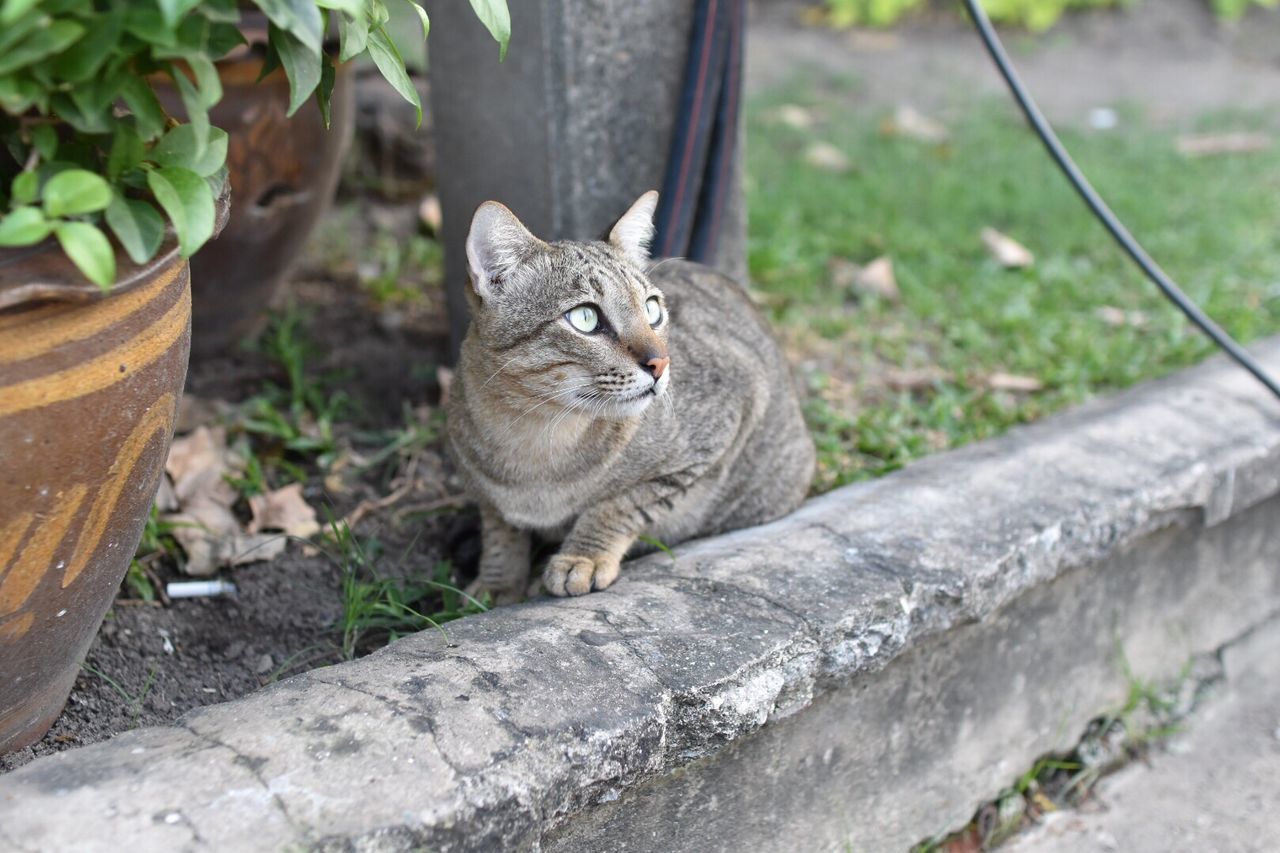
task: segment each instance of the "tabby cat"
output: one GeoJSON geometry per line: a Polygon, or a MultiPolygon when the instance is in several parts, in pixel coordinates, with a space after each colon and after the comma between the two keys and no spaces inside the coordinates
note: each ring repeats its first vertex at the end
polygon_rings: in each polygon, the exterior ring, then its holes
{"type": "Polygon", "coordinates": [[[476,210],[466,243],[472,315],[448,404],[448,447],[482,513],[482,552],[477,589],[490,591],[500,603],[522,599],[528,581],[532,534],[564,540],[543,574],[543,586],[554,595],[579,595],[608,587],[618,578],[621,561],[641,536],[667,544],[765,522],[790,512],[803,500],[813,475],[814,453],[787,363],[760,316],[736,283],[702,265],[672,260],[650,266],[648,256],[657,192],[642,195],[610,232],[608,242],[543,242],[532,235],[506,206],[490,201],[476,210]]]}

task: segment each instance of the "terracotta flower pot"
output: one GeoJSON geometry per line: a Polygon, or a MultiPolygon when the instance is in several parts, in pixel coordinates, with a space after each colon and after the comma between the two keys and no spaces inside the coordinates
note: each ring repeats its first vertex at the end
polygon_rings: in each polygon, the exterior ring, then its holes
{"type": "MultiPolygon", "coordinates": [[[[115,594],[137,546],[165,463],[186,371],[190,337],[190,273],[175,244],[166,244],[154,260],[139,268],[118,252],[118,283],[107,296],[79,275],[52,240],[31,248],[0,251],[0,755],[38,740],[60,714],[89,646],[115,594]]],[[[226,195],[219,204],[220,222],[225,222],[226,195]]]]}
{"type": "MultiPolygon", "coordinates": [[[[193,297],[193,356],[198,358],[219,353],[257,331],[272,299],[302,251],[304,243],[332,199],[354,128],[354,97],[350,64],[338,67],[331,105],[331,126],[326,129],[315,103],[307,102],[291,118],[286,116],[289,86],[284,72],[278,69],[257,83],[263,65],[259,52],[245,49],[217,64],[225,96],[210,112],[211,123],[229,133],[228,167],[234,205],[225,231],[192,259],[193,297]]],[[[165,107],[182,115],[177,93],[161,93],[165,107]]],[[[252,26],[245,24],[246,36],[255,41],[252,26]]]]}

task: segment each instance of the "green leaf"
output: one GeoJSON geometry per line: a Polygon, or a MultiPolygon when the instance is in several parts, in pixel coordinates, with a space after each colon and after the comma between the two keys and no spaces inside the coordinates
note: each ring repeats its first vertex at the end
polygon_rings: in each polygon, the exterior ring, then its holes
{"type": "Polygon", "coordinates": [[[170,26],[174,26],[193,8],[199,4],[199,0],[157,0],[160,9],[166,23],[170,26]]]}
{"type": "Polygon", "coordinates": [[[140,77],[126,76],[121,89],[121,96],[136,118],[138,132],[142,139],[149,141],[163,132],[166,121],[166,115],[150,85],[140,77]]]}
{"type": "Polygon", "coordinates": [[[216,23],[224,23],[237,24],[240,18],[239,11],[236,4],[236,0],[204,0],[197,5],[196,11],[210,21],[216,23]]]}
{"type": "Polygon", "coordinates": [[[198,147],[195,137],[194,125],[186,124],[177,126],[170,130],[151,151],[147,158],[163,166],[173,166],[187,169],[204,178],[218,171],[225,163],[228,145],[228,134],[219,128],[211,127],[203,154],[197,154],[198,147]]]}
{"type": "Polygon", "coordinates": [[[371,57],[383,76],[404,99],[416,107],[417,123],[421,127],[422,109],[420,98],[416,88],[409,77],[402,58],[384,28],[380,26],[369,34],[368,49],[371,57]]]}
{"type": "Polygon", "coordinates": [[[175,29],[166,23],[163,15],[154,6],[130,3],[125,25],[126,30],[151,47],[173,47],[177,43],[175,29]]]}
{"type": "Polygon", "coordinates": [[[364,15],[366,6],[366,0],[315,0],[316,5],[320,8],[342,12],[351,17],[354,18],[364,15]]]}
{"type": "Polygon", "coordinates": [[[98,86],[81,84],[70,88],[66,94],[60,92],[53,95],[51,103],[60,119],[70,125],[82,134],[102,134],[109,133],[111,129],[112,119],[108,110],[109,102],[98,100],[95,96],[98,86]]]}
{"type": "Polygon", "coordinates": [[[32,130],[32,143],[42,159],[49,162],[55,158],[58,146],[58,135],[52,126],[45,124],[35,126],[32,130]]]}
{"type": "Polygon", "coordinates": [[[366,48],[371,24],[369,18],[365,13],[350,19],[341,15],[338,22],[339,38],[339,62],[344,63],[364,52],[366,48]]]}
{"type": "Polygon", "coordinates": [[[58,77],[71,82],[81,82],[89,79],[97,73],[111,52],[118,47],[123,29],[125,12],[124,8],[117,8],[111,11],[93,16],[87,34],[55,59],[52,66],[54,72],[58,77]]]}
{"type": "Polygon", "coordinates": [[[322,55],[322,73],[320,82],[316,90],[316,95],[323,122],[327,130],[331,125],[331,100],[336,78],[336,73],[332,63],[327,55],[322,55]]]}
{"type": "Polygon", "coordinates": [[[178,237],[182,255],[188,258],[212,236],[215,222],[215,210],[212,189],[206,180],[190,170],[179,167],[165,167],[147,172],[148,186],[173,225],[178,237]]]}
{"type": "MultiPolygon", "coordinates": [[[[323,37],[323,25],[319,9],[314,0],[255,0],[256,4],[275,26],[292,35],[316,57],[321,53],[323,37]]],[[[319,70],[317,66],[316,75],[318,82],[319,70]]]]}
{"type": "Polygon", "coordinates": [[[0,21],[3,25],[0,29],[0,55],[2,55],[33,31],[48,22],[48,17],[37,11],[29,11],[15,17],[14,21],[0,21]]]}
{"type": "Polygon", "coordinates": [[[68,169],[53,176],[46,184],[43,190],[43,204],[47,215],[52,218],[89,213],[104,209],[111,202],[112,192],[109,184],[100,176],[84,169],[68,169]]]}
{"type": "Polygon", "coordinates": [[[0,76],[0,109],[11,115],[20,115],[35,105],[41,112],[47,112],[47,92],[33,80],[0,76]]]}
{"type": "Polygon", "coordinates": [[[511,33],[510,15],[506,0],[470,0],[474,12],[500,46],[500,61],[504,60],[507,52],[511,33]]]}
{"type": "Polygon", "coordinates": [[[35,171],[25,171],[18,174],[13,180],[11,187],[11,199],[17,205],[28,205],[35,201],[39,192],[39,179],[35,171]]]}
{"type": "Polygon", "coordinates": [[[226,186],[229,172],[225,165],[211,175],[204,178],[211,188],[211,192],[215,200],[221,197],[226,186]]]}
{"type": "Polygon", "coordinates": [[[24,40],[0,56],[0,74],[7,74],[64,50],[83,36],[86,30],[81,24],[66,20],[55,20],[46,27],[34,31],[24,40]]]}
{"type": "Polygon", "coordinates": [[[116,194],[105,212],[106,222],[132,260],[139,265],[151,259],[162,244],[165,224],[160,214],[150,203],[116,194]]]}
{"type": "Polygon", "coordinates": [[[97,226],[83,222],[62,222],[57,225],[54,230],[60,244],[67,255],[71,260],[87,278],[105,290],[114,282],[116,271],[115,254],[106,236],[97,226]]]}
{"type": "MultiPolygon", "coordinates": [[[[413,0],[405,0],[408,4],[417,14],[420,19],[423,31],[423,39],[426,40],[428,38],[430,30],[430,23],[428,15],[425,9],[413,0]]],[[[505,49],[503,54],[505,56],[505,49]]]]}
{"type": "Polygon", "coordinates": [[[237,46],[247,44],[246,39],[235,24],[231,24],[219,22],[213,22],[210,27],[207,50],[210,57],[215,60],[222,58],[237,46]]]}
{"type": "Polygon", "coordinates": [[[259,73],[254,83],[259,83],[281,67],[279,55],[274,46],[268,40],[259,73]]]}
{"type": "Polygon", "coordinates": [[[269,41],[276,51],[288,77],[290,88],[290,103],[286,114],[291,117],[311,95],[319,85],[322,73],[319,49],[313,50],[290,33],[273,25],[269,29],[269,41]]]}
{"type": "Polygon", "coordinates": [[[52,230],[42,211],[37,207],[23,206],[16,208],[0,220],[0,246],[23,246],[35,244],[46,238],[52,230]]]}
{"type": "Polygon", "coordinates": [[[132,124],[124,120],[117,123],[107,163],[107,178],[113,181],[125,172],[138,166],[146,153],[145,145],[132,124]]]}
{"type": "Polygon", "coordinates": [[[0,24],[9,25],[33,8],[39,0],[4,0],[3,5],[0,5],[0,24]]]}
{"type": "Polygon", "coordinates": [[[212,61],[206,54],[190,54],[184,57],[194,73],[197,87],[202,102],[205,107],[210,109],[221,100],[223,92],[219,75],[212,61]]]}
{"type": "Polygon", "coordinates": [[[195,157],[202,158],[206,152],[210,131],[210,125],[207,108],[198,90],[178,67],[171,65],[170,72],[186,111],[188,120],[192,129],[192,138],[195,144],[195,157]]]}

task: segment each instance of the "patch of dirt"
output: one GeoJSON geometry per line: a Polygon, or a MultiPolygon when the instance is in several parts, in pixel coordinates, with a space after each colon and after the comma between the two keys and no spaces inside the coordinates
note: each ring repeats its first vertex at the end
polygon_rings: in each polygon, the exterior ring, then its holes
{"type": "MultiPolygon", "coordinates": [[[[474,574],[478,556],[478,515],[458,498],[459,486],[436,438],[361,471],[359,462],[386,447],[389,436],[405,425],[407,405],[422,422],[438,424],[440,389],[435,368],[445,357],[447,342],[438,283],[429,283],[414,305],[379,306],[359,285],[354,268],[371,222],[413,229],[413,217],[355,202],[336,209],[321,228],[285,298],[305,307],[304,335],[316,344],[318,357],[309,372],[332,377],[325,387],[351,396],[350,414],[334,422],[336,443],[349,462],[342,475],[305,463],[304,496],[324,520],[326,508],[338,519],[367,504],[352,529],[375,554],[378,577],[409,583],[430,579],[441,560],[450,560],[459,584],[474,574]],[[410,478],[401,500],[385,501],[406,474],[410,478]],[[345,234],[346,247],[333,247],[334,233],[345,234]],[[333,264],[332,257],[346,252],[347,261],[333,264]]],[[[242,697],[279,678],[342,660],[343,570],[336,559],[293,541],[281,557],[220,572],[237,587],[236,595],[148,602],[132,597],[126,584],[90,650],[64,711],[48,734],[33,746],[0,758],[0,772],[14,769],[38,756],[100,741],[135,727],[171,722],[193,708],[242,697]]],[[[278,364],[258,350],[238,349],[190,367],[187,392],[202,401],[180,430],[210,423],[269,386],[288,384],[278,364]]],[[[158,582],[187,580],[169,560],[150,563],[158,582]]]]}

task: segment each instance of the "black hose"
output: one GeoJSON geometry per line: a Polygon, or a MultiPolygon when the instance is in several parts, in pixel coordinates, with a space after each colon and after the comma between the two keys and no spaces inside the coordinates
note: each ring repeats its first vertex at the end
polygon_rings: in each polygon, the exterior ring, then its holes
{"type": "Polygon", "coordinates": [[[1279,399],[1280,385],[1234,340],[1198,307],[1160,268],[1124,226],[1094,189],[1067,152],[1049,123],[1035,104],[1012,65],[1003,46],[979,0],[963,0],[987,50],[1029,122],[1055,162],[1084,201],[1116,241],[1151,280],[1186,316],[1232,358],[1254,376],[1279,399]]]}

